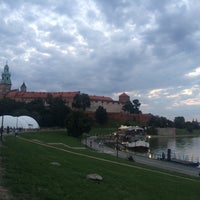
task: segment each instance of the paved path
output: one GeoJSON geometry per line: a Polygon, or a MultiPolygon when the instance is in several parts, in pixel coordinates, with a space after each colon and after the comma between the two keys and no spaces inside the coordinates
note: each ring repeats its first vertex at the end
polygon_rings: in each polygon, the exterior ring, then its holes
{"type": "MultiPolygon", "coordinates": [[[[170,171],[176,172],[192,176],[199,177],[200,169],[200,168],[191,167],[182,165],[183,164],[170,163],[172,162],[158,160],[152,159],[150,159],[146,157],[133,154],[132,154],[135,161],[135,162],[144,164],[146,165],[155,167],[163,169],[170,171]]],[[[117,157],[117,151],[104,145],[100,145],[96,142],[94,141],[98,138],[96,136],[92,136],[87,139],[88,140],[83,142],[87,143],[86,145],[100,152],[106,153],[117,157]]],[[[121,151],[118,151],[118,157],[128,159],[128,156],[130,156],[130,153],[125,152],[121,151]]]]}

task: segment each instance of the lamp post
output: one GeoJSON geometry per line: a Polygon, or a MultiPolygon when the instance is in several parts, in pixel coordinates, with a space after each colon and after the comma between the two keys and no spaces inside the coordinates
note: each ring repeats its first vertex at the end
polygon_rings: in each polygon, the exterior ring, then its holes
{"type": "Polygon", "coordinates": [[[18,114],[17,116],[16,125],[15,132],[15,136],[19,135],[18,134],[18,130],[19,132],[18,127],[18,114]]]}
{"type": "Polygon", "coordinates": [[[4,116],[2,115],[1,128],[0,133],[1,131],[1,143],[3,140],[3,128],[4,116]]]}
{"type": "Polygon", "coordinates": [[[116,133],[116,138],[117,138],[116,142],[117,142],[116,148],[117,152],[117,159],[118,157],[119,145],[119,135],[120,134],[116,133]]]}

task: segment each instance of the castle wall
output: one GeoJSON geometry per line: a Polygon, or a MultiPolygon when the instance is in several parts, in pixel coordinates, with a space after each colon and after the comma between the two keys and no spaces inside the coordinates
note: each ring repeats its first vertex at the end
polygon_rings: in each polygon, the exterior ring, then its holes
{"type": "Polygon", "coordinates": [[[0,87],[0,98],[3,98],[11,89],[11,85],[9,84],[1,84],[0,87]]]}
{"type": "Polygon", "coordinates": [[[176,129],[174,128],[157,128],[158,132],[158,135],[161,136],[176,136],[176,129]]]}
{"type": "Polygon", "coordinates": [[[111,119],[121,122],[121,123],[130,121],[134,121],[139,123],[143,125],[147,125],[148,121],[149,122],[151,115],[147,114],[132,114],[124,112],[120,112],[118,113],[108,113],[110,119],[111,119]]]}
{"type": "MultiPolygon", "coordinates": [[[[106,113],[108,114],[108,118],[111,120],[113,120],[117,121],[121,124],[129,121],[134,121],[141,124],[142,125],[146,126],[148,123],[150,119],[151,115],[149,114],[131,114],[124,112],[115,113],[111,112],[110,113],[106,113]]],[[[95,113],[93,112],[88,112],[88,115],[93,119],[95,119],[95,113]]]]}
{"type": "Polygon", "coordinates": [[[87,111],[94,112],[98,109],[99,106],[102,106],[105,110],[106,108],[106,111],[110,113],[110,112],[114,112],[115,113],[120,112],[122,111],[122,107],[123,105],[117,101],[91,101],[91,105],[90,108],[87,108],[87,111]]]}

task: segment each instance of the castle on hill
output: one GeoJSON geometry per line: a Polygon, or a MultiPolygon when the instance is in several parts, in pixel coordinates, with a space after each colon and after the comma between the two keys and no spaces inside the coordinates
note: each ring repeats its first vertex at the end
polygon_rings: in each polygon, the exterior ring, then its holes
{"type": "MultiPolygon", "coordinates": [[[[48,96],[48,95],[52,95],[52,97],[60,97],[67,103],[65,104],[72,108],[72,104],[74,97],[78,94],[80,94],[80,91],[68,92],[35,92],[27,91],[27,87],[25,83],[23,81],[23,83],[19,89],[12,89],[11,77],[11,73],[9,72],[9,68],[8,64],[6,64],[2,73],[2,78],[0,81],[0,99],[3,98],[7,98],[22,102],[30,102],[34,100],[39,98],[43,100],[45,104],[45,102],[48,96]]],[[[87,108],[87,111],[94,112],[95,112],[98,107],[101,106],[105,108],[108,113],[119,113],[123,112],[122,107],[123,106],[125,102],[130,101],[130,97],[125,93],[123,93],[119,95],[119,100],[117,101],[113,100],[112,98],[103,96],[89,95],[90,100],[91,104],[90,108],[87,108]]]]}

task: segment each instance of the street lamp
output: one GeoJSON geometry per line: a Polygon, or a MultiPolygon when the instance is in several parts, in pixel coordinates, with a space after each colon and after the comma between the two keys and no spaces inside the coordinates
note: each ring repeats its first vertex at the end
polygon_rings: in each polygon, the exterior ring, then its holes
{"type": "Polygon", "coordinates": [[[3,140],[3,128],[4,116],[2,115],[1,128],[0,133],[1,131],[1,143],[3,140]]]}
{"type": "Polygon", "coordinates": [[[19,129],[18,128],[18,114],[17,116],[16,125],[15,132],[15,136],[19,135],[18,134],[19,129]]]}
{"type": "Polygon", "coordinates": [[[117,132],[115,136],[116,136],[116,144],[117,158],[118,158],[119,144],[119,133],[117,132]]]}

